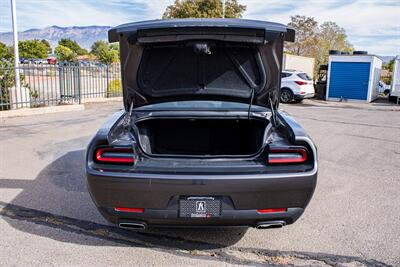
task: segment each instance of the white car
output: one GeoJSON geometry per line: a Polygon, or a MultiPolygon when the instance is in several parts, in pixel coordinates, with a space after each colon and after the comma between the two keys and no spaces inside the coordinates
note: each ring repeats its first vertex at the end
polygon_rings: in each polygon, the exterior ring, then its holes
{"type": "Polygon", "coordinates": [[[382,93],[386,95],[388,95],[390,92],[390,85],[388,85],[382,81],[379,81],[378,86],[378,93],[382,93]]]}
{"type": "Polygon", "coordinates": [[[47,62],[48,64],[47,59],[34,59],[33,62],[35,64],[47,64],[47,62]]]}
{"type": "Polygon", "coordinates": [[[289,103],[293,101],[300,102],[306,98],[310,98],[314,97],[315,93],[313,81],[307,74],[303,72],[297,71],[283,70],[281,77],[281,92],[280,101],[283,103],[289,103]]]}

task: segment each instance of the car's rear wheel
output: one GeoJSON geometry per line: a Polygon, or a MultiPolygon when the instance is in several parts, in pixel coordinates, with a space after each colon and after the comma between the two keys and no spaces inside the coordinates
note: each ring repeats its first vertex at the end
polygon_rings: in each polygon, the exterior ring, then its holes
{"type": "Polygon", "coordinates": [[[391,96],[389,93],[388,99],[390,102],[397,103],[397,97],[395,96],[391,96]]]}
{"type": "Polygon", "coordinates": [[[293,99],[293,92],[292,94],[291,90],[287,89],[282,89],[281,92],[280,101],[283,103],[290,103],[293,99]]]}

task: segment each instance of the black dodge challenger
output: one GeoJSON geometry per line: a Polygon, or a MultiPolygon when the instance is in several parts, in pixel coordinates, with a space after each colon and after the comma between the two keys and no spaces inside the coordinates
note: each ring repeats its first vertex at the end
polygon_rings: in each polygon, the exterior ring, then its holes
{"type": "Polygon", "coordinates": [[[119,42],[123,88],[124,110],[113,115],[99,130],[88,146],[86,162],[87,184],[92,198],[102,215],[109,221],[123,228],[142,229],[152,226],[216,227],[233,226],[264,228],[280,227],[294,222],[302,215],[314,192],[317,178],[317,154],[315,145],[299,124],[289,116],[278,110],[280,95],[280,82],[284,41],[294,41],[294,31],[281,24],[260,21],[233,19],[183,19],[179,20],[157,20],[125,24],[111,29],[108,34],[110,42],[119,42]]]}

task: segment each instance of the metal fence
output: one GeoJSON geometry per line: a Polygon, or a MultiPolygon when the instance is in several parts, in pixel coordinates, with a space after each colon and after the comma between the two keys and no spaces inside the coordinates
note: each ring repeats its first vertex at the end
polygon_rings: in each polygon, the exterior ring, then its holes
{"type": "Polygon", "coordinates": [[[108,65],[98,64],[60,64],[59,65],[39,64],[21,64],[17,70],[20,74],[21,85],[18,91],[14,85],[14,67],[0,67],[0,111],[5,110],[23,108],[29,108],[67,104],[80,103],[82,99],[88,98],[111,97],[122,96],[122,85],[119,64],[108,65]]]}

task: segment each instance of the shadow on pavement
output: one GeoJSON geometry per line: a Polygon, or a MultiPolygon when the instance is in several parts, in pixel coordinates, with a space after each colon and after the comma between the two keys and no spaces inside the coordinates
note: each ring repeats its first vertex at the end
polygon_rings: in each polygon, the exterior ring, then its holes
{"type": "Polygon", "coordinates": [[[138,246],[149,244],[156,247],[160,246],[167,247],[202,249],[219,248],[233,245],[241,239],[247,230],[242,228],[238,229],[186,229],[160,228],[150,229],[143,232],[133,232],[120,229],[115,226],[110,226],[100,215],[94,205],[87,191],[84,164],[85,150],[79,150],[70,152],[53,161],[41,171],[35,180],[0,179],[0,188],[23,188],[22,192],[9,204],[3,204],[6,206],[1,213],[9,224],[19,230],[65,242],[78,243],[84,245],[102,245],[103,241],[99,238],[98,240],[73,237],[67,234],[56,234],[52,233],[48,235],[45,229],[30,226],[19,222],[20,219],[38,224],[61,228],[71,228],[71,230],[95,232],[95,235],[109,233],[119,235],[122,239],[138,246]]]}
{"type": "Polygon", "coordinates": [[[91,200],[86,188],[84,170],[84,150],[70,152],[53,161],[41,171],[35,180],[0,179],[0,188],[20,188],[24,190],[10,203],[0,202],[0,216],[11,226],[20,231],[60,241],[82,245],[144,247],[184,257],[192,257],[239,265],[280,265],[323,266],[327,264],[334,266],[388,266],[384,263],[356,257],[331,254],[288,251],[279,251],[260,248],[233,247],[246,233],[246,229],[176,229],[166,228],[150,230],[143,232],[131,232],[108,224],[100,215],[91,200]]]}

